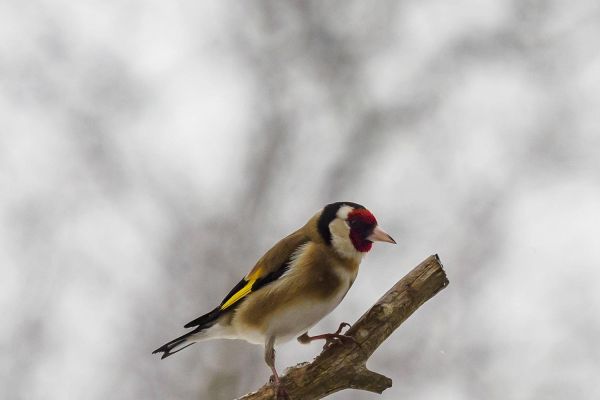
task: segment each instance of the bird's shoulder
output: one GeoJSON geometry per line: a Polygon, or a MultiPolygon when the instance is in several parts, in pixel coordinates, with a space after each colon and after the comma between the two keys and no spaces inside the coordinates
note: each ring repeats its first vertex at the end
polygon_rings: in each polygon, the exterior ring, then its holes
{"type": "Polygon", "coordinates": [[[293,261],[312,243],[319,240],[315,218],[312,218],[306,225],[285,237],[279,241],[260,258],[251,270],[227,295],[220,304],[220,311],[230,310],[237,306],[241,300],[251,293],[257,291],[266,285],[279,279],[288,271],[293,261]]]}
{"type": "Polygon", "coordinates": [[[261,257],[249,273],[245,277],[246,280],[259,280],[278,270],[288,263],[295,253],[304,246],[312,241],[310,236],[303,227],[282,239],[278,242],[261,257]]]}

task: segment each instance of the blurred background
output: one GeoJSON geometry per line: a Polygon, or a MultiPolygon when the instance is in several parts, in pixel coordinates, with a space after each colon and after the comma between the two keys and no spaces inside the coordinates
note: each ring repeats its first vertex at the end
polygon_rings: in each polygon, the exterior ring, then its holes
{"type": "MultiPolygon", "coordinates": [[[[341,306],[312,330],[316,333],[332,330],[342,321],[353,322],[395,282],[428,255],[439,252],[451,285],[415,313],[374,355],[368,367],[391,377],[395,385],[381,396],[355,391],[338,392],[330,399],[598,399],[600,367],[600,53],[600,6],[597,1],[482,0],[358,1],[113,1],[93,2],[1,0],[0,5],[0,308],[0,394],[3,399],[232,399],[260,387],[270,376],[261,347],[231,340],[200,343],[162,362],[149,352],[184,331],[181,325],[214,307],[264,251],[330,201],[351,200],[368,206],[399,245],[377,245],[364,261],[358,279],[341,306]]],[[[278,348],[278,368],[313,359],[322,344],[303,346],[293,342],[278,348]]]]}

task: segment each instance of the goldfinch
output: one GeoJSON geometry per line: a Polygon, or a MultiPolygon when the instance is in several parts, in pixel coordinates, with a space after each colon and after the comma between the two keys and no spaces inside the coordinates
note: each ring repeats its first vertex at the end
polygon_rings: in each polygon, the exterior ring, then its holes
{"type": "Polygon", "coordinates": [[[169,342],[152,352],[161,354],[163,359],[197,342],[213,339],[240,339],[265,346],[265,362],[270,367],[279,395],[283,391],[275,365],[274,345],[288,341],[296,337],[302,344],[317,339],[343,339],[348,337],[340,334],[343,323],[336,333],[308,337],[308,330],[334,309],[343,299],[356,278],[359,266],[364,254],[370,250],[374,241],[396,243],[386,232],[379,227],[373,214],[363,206],[352,202],[338,202],[327,205],[313,216],[304,226],[281,240],[262,256],[253,268],[225,297],[216,308],[184,325],[193,330],[169,342]]]}

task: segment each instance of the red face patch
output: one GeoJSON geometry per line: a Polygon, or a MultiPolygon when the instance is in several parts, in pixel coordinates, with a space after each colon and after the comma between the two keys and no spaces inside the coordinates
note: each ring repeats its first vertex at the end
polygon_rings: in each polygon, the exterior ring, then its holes
{"type": "Polygon", "coordinates": [[[366,238],[373,232],[373,230],[378,223],[371,212],[365,209],[355,209],[349,213],[347,218],[350,229],[350,238],[356,250],[360,252],[368,252],[372,246],[372,242],[366,238]]]}

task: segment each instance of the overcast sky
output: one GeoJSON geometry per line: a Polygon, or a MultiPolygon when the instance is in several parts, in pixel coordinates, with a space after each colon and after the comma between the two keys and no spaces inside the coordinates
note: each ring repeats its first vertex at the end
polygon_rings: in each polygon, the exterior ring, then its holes
{"type": "MultiPolygon", "coordinates": [[[[213,308],[274,242],[294,230],[328,202],[348,200],[366,205],[399,245],[376,245],[362,264],[358,279],[342,304],[313,330],[315,334],[335,329],[341,321],[353,322],[388,288],[428,255],[439,253],[451,285],[421,308],[375,352],[368,367],[392,378],[395,386],[380,395],[345,390],[331,399],[598,399],[600,366],[600,132],[600,6],[592,0],[566,1],[305,1],[198,2],[122,1],[86,2],[0,0],[0,310],[5,320],[0,326],[0,395],[7,399],[230,399],[260,387],[270,377],[260,347],[237,341],[204,342],[162,361],[149,352],[184,331],[181,325],[213,308]]],[[[304,346],[294,342],[279,347],[277,363],[280,370],[318,355],[320,343],[304,346]]]]}

